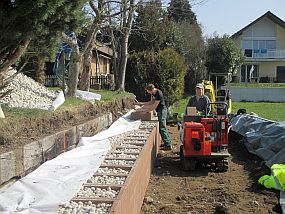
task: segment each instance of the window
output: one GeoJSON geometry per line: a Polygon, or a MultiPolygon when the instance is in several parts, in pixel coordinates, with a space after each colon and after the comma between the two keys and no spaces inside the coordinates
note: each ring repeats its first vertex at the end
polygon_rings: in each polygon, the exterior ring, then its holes
{"type": "Polygon", "coordinates": [[[253,49],[259,49],[258,42],[258,40],[253,40],[253,49]]]}
{"type": "Polygon", "coordinates": [[[252,49],[245,49],[244,52],[244,56],[248,57],[252,57],[252,49]]]}
{"type": "Polygon", "coordinates": [[[263,49],[272,50],[276,50],[276,40],[243,40],[242,43],[242,48],[243,50],[248,49],[259,50],[263,49]]]}
{"type": "Polygon", "coordinates": [[[274,40],[266,40],[266,49],[271,50],[276,50],[276,41],[274,40]]]}
{"type": "Polygon", "coordinates": [[[259,66],[257,65],[248,64],[246,65],[242,65],[241,68],[240,81],[243,82],[256,82],[258,80],[259,76],[259,66]]]}
{"type": "Polygon", "coordinates": [[[266,41],[264,40],[260,40],[259,43],[259,49],[266,49],[266,41]]]}

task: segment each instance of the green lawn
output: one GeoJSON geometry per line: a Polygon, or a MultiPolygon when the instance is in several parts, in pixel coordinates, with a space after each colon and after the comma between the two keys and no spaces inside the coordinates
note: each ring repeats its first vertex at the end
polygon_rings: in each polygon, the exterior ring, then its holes
{"type": "Polygon", "coordinates": [[[250,88],[285,88],[285,83],[247,83],[249,84],[243,83],[230,83],[230,87],[240,87],[245,88],[243,87],[250,88]]]}
{"type": "MultiPolygon", "coordinates": [[[[247,109],[247,113],[255,112],[253,113],[255,113],[261,117],[271,120],[278,121],[285,121],[285,103],[279,103],[259,102],[256,103],[252,102],[233,102],[232,105],[232,114],[236,114],[237,110],[243,108],[247,109]]],[[[173,113],[178,113],[180,114],[185,112],[185,110],[189,97],[180,100],[180,102],[175,104],[173,107],[173,113]]]]}
{"type": "Polygon", "coordinates": [[[243,108],[247,109],[247,113],[253,112],[260,116],[261,117],[272,120],[277,121],[285,121],[285,103],[278,103],[260,102],[233,102],[232,109],[232,113],[236,113],[238,109],[243,108]]]}
{"type": "MultiPolygon", "coordinates": [[[[80,99],[68,97],[67,99],[66,97],[64,104],[61,106],[55,111],[54,112],[50,111],[34,109],[14,108],[10,108],[4,105],[1,106],[2,109],[4,113],[6,119],[2,120],[0,120],[0,124],[8,120],[16,122],[24,118],[33,118],[50,117],[54,116],[58,113],[59,113],[86,105],[89,105],[89,102],[80,99]]],[[[135,96],[129,93],[125,92],[123,92],[119,93],[114,91],[100,90],[99,91],[91,90],[91,92],[94,92],[102,95],[101,101],[94,103],[113,101],[111,100],[117,99],[128,96],[135,96]]],[[[58,86],[55,88],[49,88],[52,90],[59,90],[58,86]]]]}

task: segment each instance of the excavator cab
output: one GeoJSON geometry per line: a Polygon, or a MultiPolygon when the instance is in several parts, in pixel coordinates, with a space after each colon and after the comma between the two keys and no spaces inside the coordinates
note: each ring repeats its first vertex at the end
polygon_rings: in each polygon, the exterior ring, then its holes
{"type": "Polygon", "coordinates": [[[227,112],[224,112],[225,110],[224,106],[220,105],[215,106],[211,104],[212,112],[218,114],[218,115],[225,114],[229,114],[231,113],[232,105],[232,101],[231,97],[229,84],[231,80],[231,73],[210,73],[209,78],[211,80],[203,80],[202,83],[203,87],[204,85],[204,90],[205,94],[209,97],[210,101],[214,103],[217,102],[224,102],[228,104],[227,112]],[[224,79],[224,80],[223,84],[220,84],[218,80],[220,79],[224,79]],[[214,80],[214,85],[213,83],[214,80]]]}

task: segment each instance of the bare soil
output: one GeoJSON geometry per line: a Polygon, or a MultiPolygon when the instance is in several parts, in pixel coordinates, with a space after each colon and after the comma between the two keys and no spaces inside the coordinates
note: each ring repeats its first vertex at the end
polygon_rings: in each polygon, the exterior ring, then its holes
{"type": "Polygon", "coordinates": [[[112,112],[114,119],[118,116],[122,116],[119,114],[125,109],[129,109],[133,108],[134,99],[130,97],[127,97],[122,99],[116,99],[112,101],[108,102],[100,103],[94,105],[90,103],[75,107],[69,109],[65,111],[55,111],[52,115],[35,118],[28,117],[23,118],[15,123],[15,121],[11,122],[7,117],[0,127],[0,154],[7,152],[20,147],[26,144],[37,140],[44,137],[71,127],[77,125],[78,125],[95,118],[103,114],[108,112],[112,112]]]}
{"type": "Polygon", "coordinates": [[[229,171],[222,173],[214,172],[211,168],[202,166],[198,167],[195,171],[183,171],[179,159],[179,146],[180,142],[177,127],[168,127],[175,147],[174,151],[160,151],[158,155],[158,159],[150,180],[141,212],[146,214],[153,213],[158,213],[162,214],[171,213],[179,214],[218,213],[239,213],[243,214],[248,213],[281,213],[281,209],[279,205],[279,192],[259,186],[257,181],[260,176],[264,174],[270,174],[270,171],[258,157],[248,153],[245,147],[237,135],[231,135],[229,145],[229,150],[231,157],[229,160],[229,171]]]}

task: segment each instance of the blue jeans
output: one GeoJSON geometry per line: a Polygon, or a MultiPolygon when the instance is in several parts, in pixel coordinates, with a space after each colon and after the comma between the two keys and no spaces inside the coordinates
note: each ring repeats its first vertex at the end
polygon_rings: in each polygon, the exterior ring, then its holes
{"type": "Polygon", "coordinates": [[[163,143],[164,141],[164,146],[169,147],[172,145],[170,136],[169,135],[166,125],[167,109],[165,108],[161,111],[157,112],[158,119],[159,123],[159,132],[161,136],[163,143]]]}

